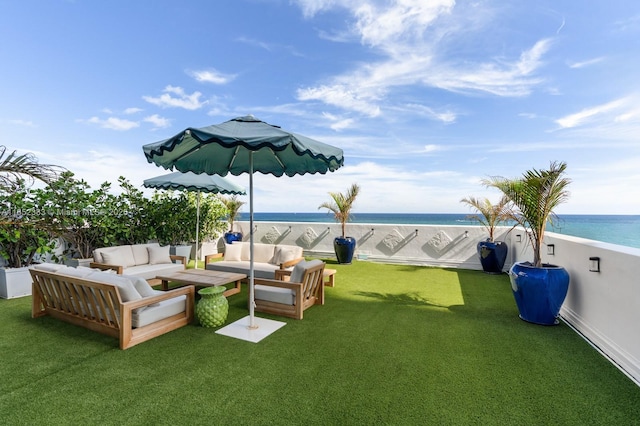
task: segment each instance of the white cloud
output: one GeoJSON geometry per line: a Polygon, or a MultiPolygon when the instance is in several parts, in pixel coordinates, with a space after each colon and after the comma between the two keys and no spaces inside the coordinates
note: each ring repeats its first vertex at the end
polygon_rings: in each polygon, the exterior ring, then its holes
{"type": "Polygon", "coordinates": [[[20,126],[29,127],[36,127],[32,121],[28,120],[16,119],[11,119],[13,120],[8,120],[9,123],[12,124],[20,126]]]}
{"type": "Polygon", "coordinates": [[[189,95],[185,93],[184,88],[167,85],[163,91],[164,93],[158,97],[142,96],[145,101],[162,108],[168,108],[172,107],[183,108],[189,110],[196,110],[202,108],[207,102],[201,102],[200,98],[203,94],[197,91],[189,95]]]}
{"type": "Polygon", "coordinates": [[[313,87],[297,90],[297,98],[302,101],[319,100],[327,104],[348,110],[356,111],[361,113],[370,117],[377,117],[380,113],[380,107],[371,102],[376,98],[370,94],[363,91],[359,91],[356,84],[351,87],[339,84],[334,85],[313,87]]]}
{"type": "Polygon", "coordinates": [[[601,62],[606,58],[603,57],[599,57],[587,60],[578,62],[572,62],[568,63],[569,68],[577,69],[587,67],[594,64],[601,62]]]}
{"type": "Polygon", "coordinates": [[[369,2],[365,2],[355,7],[352,11],[357,20],[355,27],[361,35],[362,42],[374,46],[387,46],[409,36],[421,36],[427,28],[431,24],[442,15],[450,13],[455,4],[454,0],[415,1],[409,0],[400,0],[391,3],[389,7],[379,8],[369,2]]]}
{"type": "Polygon", "coordinates": [[[105,120],[94,116],[87,120],[78,120],[81,121],[85,121],[92,124],[96,124],[103,128],[120,131],[125,131],[129,130],[133,128],[139,127],[139,123],[134,121],[119,118],[115,117],[110,117],[105,120]]]}
{"type": "Polygon", "coordinates": [[[455,112],[448,110],[441,111],[437,111],[432,108],[423,105],[415,104],[407,104],[405,111],[411,111],[419,114],[431,119],[435,120],[440,121],[446,124],[450,124],[455,122],[457,118],[457,114],[455,112]]]}
{"type": "Polygon", "coordinates": [[[145,122],[151,123],[156,129],[159,128],[165,128],[170,126],[171,122],[172,121],[166,118],[162,117],[161,118],[158,114],[154,114],[146,117],[142,120],[145,122]]]}
{"type": "Polygon", "coordinates": [[[433,144],[428,144],[424,146],[424,152],[426,153],[430,153],[438,151],[443,149],[441,146],[433,144]]]}
{"type": "Polygon", "coordinates": [[[123,113],[129,115],[138,113],[143,111],[143,109],[135,107],[129,107],[131,108],[126,108],[123,113]]]}
{"type": "MultiPolygon", "coordinates": [[[[459,54],[459,44],[470,38],[469,32],[483,26],[485,15],[478,7],[457,7],[454,0],[423,1],[419,0],[394,0],[383,4],[357,0],[342,2],[314,0],[296,1],[308,18],[321,11],[340,7],[346,8],[351,19],[349,27],[361,43],[371,48],[372,52],[382,56],[381,60],[360,64],[353,69],[332,77],[321,83],[298,89],[297,98],[302,101],[316,100],[348,111],[352,111],[370,117],[377,117],[387,108],[397,108],[388,104],[394,89],[410,86],[422,86],[426,88],[436,88],[457,93],[482,93],[506,97],[526,96],[545,80],[535,74],[544,65],[543,58],[552,45],[551,39],[542,39],[522,51],[518,58],[496,57],[488,53],[483,59],[480,52],[474,50],[473,57],[459,54]]],[[[431,116],[444,122],[455,122],[455,113],[431,116]]]]}
{"type": "Polygon", "coordinates": [[[573,128],[584,124],[594,118],[600,116],[613,110],[619,109],[621,107],[626,104],[626,99],[619,99],[595,107],[583,109],[582,111],[565,116],[554,121],[562,128],[573,128]]]}
{"type": "Polygon", "coordinates": [[[423,81],[428,85],[455,92],[482,92],[505,97],[516,97],[529,95],[534,86],[540,84],[544,80],[532,76],[537,69],[542,65],[542,56],[547,52],[552,42],[548,39],[537,41],[531,49],[524,51],[516,61],[500,61],[466,64],[449,64],[445,63],[437,66],[435,72],[427,73],[423,81]]]}
{"type": "Polygon", "coordinates": [[[189,71],[188,74],[199,82],[207,83],[211,83],[221,85],[226,84],[230,82],[236,78],[236,75],[222,73],[214,69],[207,70],[203,70],[189,71]]]}

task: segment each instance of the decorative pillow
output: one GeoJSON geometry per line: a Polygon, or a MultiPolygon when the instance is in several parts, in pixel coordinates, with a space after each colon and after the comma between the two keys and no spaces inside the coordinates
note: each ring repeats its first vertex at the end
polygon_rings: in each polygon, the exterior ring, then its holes
{"type": "Polygon", "coordinates": [[[120,275],[108,274],[100,272],[94,272],[87,276],[86,279],[101,283],[114,285],[118,287],[121,298],[123,302],[133,301],[141,299],[142,297],[128,278],[124,278],[120,275]]]}
{"type": "Polygon", "coordinates": [[[121,277],[125,277],[129,279],[135,288],[138,292],[143,298],[157,295],[153,289],[146,280],[140,277],[128,275],[121,275],[121,277]]]}
{"type": "Polygon", "coordinates": [[[172,263],[170,256],[170,246],[148,246],[147,248],[149,256],[149,264],[161,264],[172,263]]]}
{"type": "Polygon", "coordinates": [[[295,259],[295,253],[293,249],[286,247],[276,247],[274,256],[271,263],[278,265],[295,259]]]}
{"type": "Polygon", "coordinates": [[[225,244],[224,261],[241,261],[242,247],[244,243],[237,242],[230,244],[225,244]]]}
{"type": "Polygon", "coordinates": [[[126,266],[126,261],[122,255],[121,251],[115,250],[114,251],[106,252],[106,251],[102,253],[103,263],[110,265],[126,266]]]}
{"type": "Polygon", "coordinates": [[[158,247],[160,243],[149,243],[147,244],[136,244],[131,246],[135,263],[137,265],[141,265],[148,264],[149,260],[148,247],[158,247]]]}
{"type": "MultiPolygon", "coordinates": [[[[121,277],[125,277],[130,280],[134,287],[143,298],[154,296],[157,294],[156,292],[149,284],[146,280],[140,277],[127,275],[121,275],[121,277]]],[[[147,306],[159,306],[159,303],[154,303],[147,306]]]]}
{"type": "Polygon", "coordinates": [[[135,266],[136,263],[134,257],[131,245],[124,245],[120,246],[116,246],[97,249],[94,252],[94,261],[101,263],[105,263],[115,265],[119,265],[125,267],[135,266]],[[117,263],[109,263],[107,260],[108,257],[114,258],[120,261],[117,263]],[[96,252],[99,253],[97,257],[95,256],[96,252]]]}

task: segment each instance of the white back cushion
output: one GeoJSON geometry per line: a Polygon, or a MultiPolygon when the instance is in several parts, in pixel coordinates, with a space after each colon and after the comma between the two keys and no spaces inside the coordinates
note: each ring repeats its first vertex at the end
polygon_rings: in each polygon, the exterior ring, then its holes
{"type": "Polygon", "coordinates": [[[67,265],[48,263],[43,263],[41,264],[36,264],[31,266],[31,268],[48,272],[56,272],[61,269],[63,268],[67,268],[67,265]]]}
{"type": "Polygon", "coordinates": [[[135,264],[138,265],[149,264],[149,255],[147,247],[158,247],[160,243],[149,243],[147,244],[140,244],[132,245],[132,250],[134,258],[135,264]]]}
{"type": "Polygon", "coordinates": [[[120,265],[126,267],[135,266],[135,260],[133,255],[132,246],[128,245],[121,246],[117,246],[98,249],[94,251],[94,260],[97,262],[113,265],[120,265]],[[101,254],[101,261],[95,260],[101,254]]]}
{"type": "Polygon", "coordinates": [[[225,244],[224,261],[242,261],[242,255],[243,247],[246,243],[239,242],[235,242],[231,244],[225,244]]]}
{"type": "MultiPolygon", "coordinates": [[[[271,261],[274,256],[275,246],[271,244],[254,243],[254,262],[267,263],[271,261]]],[[[242,253],[242,261],[250,261],[250,243],[244,243],[242,253]]]]}
{"type": "Polygon", "coordinates": [[[316,259],[315,260],[305,261],[301,261],[295,265],[290,277],[290,281],[299,283],[302,282],[303,277],[307,269],[309,269],[323,263],[322,260],[316,259]]]}
{"type": "Polygon", "coordinates": [[[138,300],[142,298],[140,294],[129,279],[120,275],[104,273],[102,272],[94,272],[85,278],[85,279],[101,283],[114,285],[118,287],[121,298],[123,302],[138,300]]]}
{"type": "Polygon", "coordinates": [[[282,245],[277,247],[276,245],[273,258],[270,263],[277,264],[277,265],[302,257],[302,247],[287,245],[282,245]]]}

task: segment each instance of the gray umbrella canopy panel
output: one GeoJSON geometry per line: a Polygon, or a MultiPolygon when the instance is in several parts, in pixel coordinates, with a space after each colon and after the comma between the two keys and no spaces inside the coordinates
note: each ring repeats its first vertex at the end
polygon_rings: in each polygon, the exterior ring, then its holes
{"type": "Polygon", "coordinates": [[[220,176],[203,174],[199,175],[191,172],[181,173],[183,172],[175,172],[143,180],[143,186],[149,188],[198,192],[245,195],[246,191],[243,187],[232,182],[220,176]]]}
{"type": "Polygon", "coordinates": [[[251,116],[243,116],[219,124],[200,128],[188,128],[171,138],[143,146],[143,151],[148,161],[166,169],[176,169],[182,172],[214,174],[224,176],[229,173],[236,175],[248,172],[250,183],[250,239],[251,251],[249,286],[250,307],[249,328],[256,328],[254,321],[253,218],[253,172],[276,175],[277,177],[332,172],[344,165],[343,150],[296,133],[289,132],[251,116]]]}
{"type": "Polygon", "coordinates": [[[190,172],[175,172],[147,179],[143,181],[143,187],[167,190],[175,190],[197,192],[197,210],[196,233],[196,253],[195,268],[198,269],[200,209],[200,192],[243,195],[247,194],[244,188],[218,175],[197,174],[190,172]]]}

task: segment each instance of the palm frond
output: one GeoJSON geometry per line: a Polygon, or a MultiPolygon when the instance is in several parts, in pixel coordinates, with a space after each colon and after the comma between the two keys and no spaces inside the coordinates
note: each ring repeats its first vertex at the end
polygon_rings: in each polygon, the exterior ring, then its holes
{"type": "Polygon", "coordinates": [[[566,170],[567,164],[563,162],[551,162],[548,169],[532,169],[525,172],[521,178],[511,179],[500,177],[493,177],[483,180],[483,185],[494,187],[503,192],[517,208],[512,218],[522,226],[528,229],[528,234],[534,250],[534,265],[538,266],[542,264],[540,251],[547,223],[553,220],[555,216],[554,210],[561,204],[567,201],[570,195],[567,188],[571,180],[563,176],[566,170]]]}
{"type": "Polygon", "coordinates": [[[17,182],[25,177],[29,177],[31,184],[36,179],[48,184],[54,182],[65,169],[59,166],[39,163],[36,157],[31,153],[22,154],[18,155],[16,151],[8,153],[6,146],[0,146],[0,188],[7,189],[12,189],[16,187],[17,182]]]}

